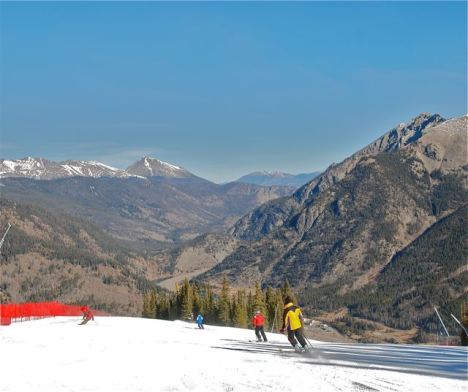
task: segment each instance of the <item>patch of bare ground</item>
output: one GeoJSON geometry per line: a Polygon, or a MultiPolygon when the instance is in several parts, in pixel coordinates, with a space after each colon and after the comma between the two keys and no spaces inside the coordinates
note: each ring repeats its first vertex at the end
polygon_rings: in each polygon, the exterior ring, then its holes
{"type": "Polygon", "coordinates": [[[349,343],[354,342],[354,340],[341,333],[331,326],[325,323],[321,322],[317,320],[312,320],[307,322],[304,328],[306,337],[310,339],[324,342],[345,343],[349,343]]]}
{"type": "Polygon", "coordinates": [[[346,308],[341,308],[336,311],[324,313],[315,318],[323,324],[330,325],[338,329],[337,333],[342,337],[343,341],[352,341],[374,343],[412,343],[418,332],[418,328],[413,328],[409,330],[402,330],[389,327],[382,323],[377,322],[361,318],[351,316],[346,308]],[[346,326],[349,321],[359,325],[359,329],[353,328],[347,328],[346,326]]]}

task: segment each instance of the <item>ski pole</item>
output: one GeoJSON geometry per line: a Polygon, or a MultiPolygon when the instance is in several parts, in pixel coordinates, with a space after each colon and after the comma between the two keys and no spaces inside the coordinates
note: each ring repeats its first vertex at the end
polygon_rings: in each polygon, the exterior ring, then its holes
{"type": "Polygon", "coordinates": [[[435,306],[434,305],[434,309],[444,329],[447,336],[447,337],[451,337],[450,336],[444,323],[435,306]]]}

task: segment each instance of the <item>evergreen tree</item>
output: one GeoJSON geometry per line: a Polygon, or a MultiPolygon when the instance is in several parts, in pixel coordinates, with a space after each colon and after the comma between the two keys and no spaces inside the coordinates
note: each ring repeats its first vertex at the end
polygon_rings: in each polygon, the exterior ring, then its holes
{"type": "Polygon", "coordinates": [[[247,296],[247,317],[249,318],[253,316],[255,308],[254,297],[251,292],[250,290],[247,296]]]}
{"type": "Polygon", "coordinates": [[[157,309],[157,294],[156,290],[152,289],[150,293],[150,306],[149,310],[150,314],[150,318],[158,318],[157,309]]]}
{"type": "Polygon", "coordinates": [[[228,279],[224,277],[220,294],[216,296],[209,284],[191,283],[186,278],[181,285],[176,285],[176,291],[172,293],[158,292],[154,290],[148,291],[143,294],[143,304],[142,317],[174,320],[179,318],[187,319],[195,313],[201,313],[204,317],[206,322],[224,325],[233,325],[237,327],[245,328],[249,326],[250,320],[256,310],[260,310],[266,317],[265,327],[272,326],[278,330],[282,323],[283,295],[293,295],[287,282],[281,289],[275,290],[269,287],[262,291],[259,282],[255,286],[255,292],[239,290],[230,298],[230,289],[228,279]]]}
{"type": "Polygon", "coordinates": [[[209,323],[215,323],[217,319],[216,314],[217,316],[217,311],[215,298],[211,286],[207,284],[204,289],[204,294],[202,302],[203,302],[203,308],[205,313],[204,316],[206,322],[209,323]]]}
{"type": "Polygon", "coordinates": [[[181,287],[180,299],[181,313],[181,318],[184,320],[193,319],[193,300],[192,289],[187,278],[185,278],[182,286],[181,287]]]}
{"type": "Polygon", "coordinates": [[[267,311],[266,316],[268,320],[268,325],[272,326],[276,321],[275,315],[277,312],[277,303],[276,292],[270,287],[272,286],[268,286],[266,290],[265,298],[267,311]]]}
{"type": "Polygon", "coordinates": [[[143,304],[142,317],[147,318],[151,318],[151,314],[150,303],[151,299],[149,291],[143,294],[143,304]]]}
{"type": "Polygon", "coordinates": [[[282,292],[283,301],[284,301],[286,297],[290,297],[295,305],[296,304],[297,304],[295,295],[293,293],[288,280],[286,279],[281,290],[282,292]]]}
{"type": "Polygon", "coordinates": [[[225,326],[230,325],[230,312],[229,289],[229,284],[226,277],[223,278],[221,293],[219,301],[218,312],[219,321],[225,326]]]}
{"type": "Polygon", "coordinates": [[[239,290],[237,293],[237,297],[234,301],[234,309],[233,320],[234,326],[242,328],[247,328],[248,325],[247,306],[245,291],[239,290]]]}
{"type": "Polygon", "coordinates": [[[193,305],[193,313],[195,316],[200,313],[203,314],[204,312],[203,306],[203,302],[201,296],[201,289],[199,285],[200,284],[194,283],[192,287],[193,305]]]}
{"type": "Polygon", "coordinates": [[[275,292],[275,299],[276,303],[275,308],[275,315],[274,319],[275,321],[273,326],[275,331],[279,331],[282,326],[283,322],[283,318],[282,320],[284,305],[283,298],[281,289],[276,289],[275,292]]]}
{"type": "Polygon", "coordinates": [[[158,297],[157,308],[157,314],[158,318],[167,320],[170,319],[170,303],[165,293],[161,293],[158,297]]]}
{"type": "MultiPolygon", "coordinates": [[[[267,316],[267,310],[265,298],[265,294],[261,288],[259,283],[257,282],[255,286],[254,305],[254,312],[259,311],[266,316],[267,316]]],[[[265,324],[265,329],[267,326],[267,324],[265,324]]]]}

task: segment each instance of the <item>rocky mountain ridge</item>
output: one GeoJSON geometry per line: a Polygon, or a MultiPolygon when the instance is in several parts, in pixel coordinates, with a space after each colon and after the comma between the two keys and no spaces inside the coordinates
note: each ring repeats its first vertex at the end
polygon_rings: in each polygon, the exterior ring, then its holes
{"type": "Polygon", "coordinates": [[[462,267],[466,256],[466,217],[468,213],[467,116],[444,121],[439,115],[422,114],[407,124],[396,127],[377,140],[339,164],[330,166],[324,173],[298,190],[291,196],[267,202],[238,221],[231,232],[239,242],[237,248],[213,268],[196,279],[218,283],[227,276],[233,286],[248,287],[257,282],[278,287],[286,278],[303,299],[303,304],[312,312],[335,311],[343,305],[349,317],[340,321],[344,329],[359,325],[359,316],[403,329],[417,327],[426,332],[437,332],[437,320],[433,319],[433,303],[439,303],[454,312],[466,296],[467,269],[462,267]],[[403,320],[400,314],[411,315],[403,320]],[[403,293],[398,291],[398,287],[405,288],[403,293]],[[417,282],[425,282],[420,288],[417,282]],[[444,293],[441,299],[437,293],[444,293]]]}
{"type": "Polygon", "coordinates": [[[268,202],[248,214],[236,223],[232,231],[235,238],[247,241],[204,277],[211,278],[227,273],[237,281],[256,280],[274,283],[286,277],[297,286],[313,283],[318,285],[335,281],[342,276],[355,276],[349,288],[361,287],[378,274],[395,253],[413,241],[425,230],[444,216],[463,206],[466,195],[464,188],[467,174],[466,157],[466,133],[468,117],[446,120],[437,115],[422,114],[406,125],[400,125],[338,165],[333,165],[317,178],[296,191],[293,195],[268,202]]]}
{"type": "Polygon", "coordinates": [[[125,170],[116,168],[96,161],[74,160],[68,160],[60,162],[56,162],[42,158],[38,158],[26,157],[26,158],[14,160],[0,159],[0,178],[16,177],[43,180],[48,180],[73,177],[88,177],[92,178],[109,177],[123,178],[136,177],[144,178],[151,177],[182,178],[186,178],[195,177],[192,173],[181,167],[150,157],[144,157],[131,165],[125,170]]]}
{"type": "MultiPolygon", "coordinates": [[[[259,238],[263,235],[282,225],[292,215],[307,205],[309,198],[326,190],[337,183],[353,170],[362,158],[374,156],[383,152],[392,152],[412,144],[434,127],[447,121],[437,114],[422,113],[407,124],[401,123],[370,144],[349,157],[339,164],[332,164],[321,174],[297,190],[292,197],[265,204],[245,216],[234,226],[232,233],[237,237],[243,239],[252,239],[259,238]]],[[[466,117],[450,121],[461,122],[466,121],[466,117]]],[[[457,124],[457,129],[463,125],[457,124]]]]}

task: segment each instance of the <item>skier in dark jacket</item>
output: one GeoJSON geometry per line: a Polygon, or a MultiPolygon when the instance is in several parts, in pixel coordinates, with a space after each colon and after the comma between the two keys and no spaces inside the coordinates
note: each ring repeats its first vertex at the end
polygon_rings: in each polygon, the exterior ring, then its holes
{"type": "Polygon", "coordinates": [[[203,324],[204,320],[203,316],[200,314],[199,313],[196,319],[197,324],[199,329],[204,329],[204,328],[203,324]]]}
{"type": "Polygon", "coordinates": [[[252,323],[255,328],[255,333],[257,338],[257,342],[262,342],[262,336],[264,342],[267,342],[267,338],[265,334],[264,328],[265,318],[263,314],[258,310],[257,309],[256,313],[252,319],[252,323]]]}
{"type": "Polygon", "coordinates": [[[289,341],[296,351],[302,352],[310,348],[307,343],[304,337],[304,327],[303,329],[304,321],[303,316],[300,308],[294,305],[290,297],[286,297],[283,315],[283,323],[282,327],[280,331],[282,334],[287,329],[288,337],[289,341]],[[300,345],[301,346],[297,345],[299,340],[300,345]]]}

